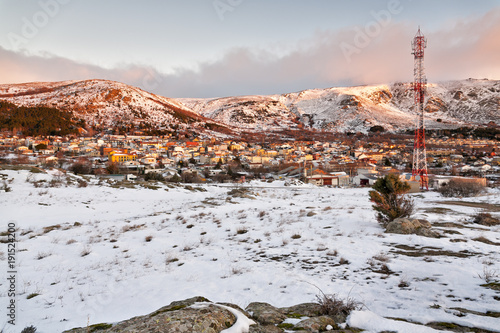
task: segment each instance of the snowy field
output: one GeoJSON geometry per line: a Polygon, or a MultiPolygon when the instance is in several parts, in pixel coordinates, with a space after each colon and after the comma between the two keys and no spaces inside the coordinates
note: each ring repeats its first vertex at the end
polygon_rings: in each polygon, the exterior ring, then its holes
{"type": "MultiPolygon", "coordinates": [[[[434,192],[412,195],[419,210],[415,217],[428,219],[444,237],[437,239],[411,235],[385,234],[376,221],[368,196],[368,189],[341,189],[306,186],[287,187],[281,182],[267,183],[257,182],[238,187],[207,185],[119,185],[87,177],[88,187],[77,187],[80,177],[30,172],[26,170],[0,170],[0,186],[5,181],[11,191],[0,191],[1,231],[6,231],[8,221],[17,225],[17,315],[15,328],[8,324],[4,313],[0,322],[6,332],[20,332],[23,327],[34,324],[40,333],[51,333],[102,322],[112,323],[151,312],[174,301],[200,295],[216,302],[231,302],[244,308],[251,302],[266,302],[279,307],[314,301],[320,287],[325,293],[354,298],[363,304],[363,309],[352,314],[347,323],[370,331],[431,332],[436,330],[420,325],[432,322],[448,322],[500,332],[500,319],[482,315],[489,311],[499,311],[500,292],[482,286],[487,278],[498,281],[499,263],[500,228],[471,224],[471,217],[479,212],[477,207],[451,204],[434,192]],[[387,317],[404,319],[415,324],[396,321],[387,317]]],[[[491,189],[487,195],[461,200],[469,202],[500,205],[500,191],[491,189]]],[[[6,276],[0,282],[0,309],[6,309],[8,300],[6,276]]],[[[7,244],[0,244],[1,274],[7,276],[7,244]]]]}

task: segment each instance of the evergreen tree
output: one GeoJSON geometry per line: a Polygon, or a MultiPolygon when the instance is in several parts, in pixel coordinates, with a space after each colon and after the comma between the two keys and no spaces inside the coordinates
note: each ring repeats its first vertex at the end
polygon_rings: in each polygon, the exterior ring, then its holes
{"type": "Polygon", "coordinates": [[[373,190],[369,191],[370,200],[374,203],[373,207],[377,212],[377,220],[385,227],[390,222],[399,217],[407,217],[411,216],[414,210],[414,205],[413,201],[404,195],[410,190],[410,185],[406,182],[400,180],[398,175],[394,174],[390,174],[377,180],[373,186],[373,190]]]}
{"type": "Polygon", "coordinates": [[[222,160],[220,157],[214,169],[221,170],[222,168],[222,160]]]}

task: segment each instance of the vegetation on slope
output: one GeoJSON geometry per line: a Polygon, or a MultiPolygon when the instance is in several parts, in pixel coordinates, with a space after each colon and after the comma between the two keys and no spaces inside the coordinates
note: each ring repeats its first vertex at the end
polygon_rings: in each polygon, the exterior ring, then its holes
{"type": "Polygon", "coordinates": [[[66,135],[79,132],[76,127],[83,126],[82,120],[77,124],[73,119],[71,113],[58,110],[58,109],[41,106],[30,107],[18,106],[11,103],[0,100],[0,129],[6,129],[12,131],[20,131],[25,135],[29,135],[33,136],[40,135],[66,135]]]}

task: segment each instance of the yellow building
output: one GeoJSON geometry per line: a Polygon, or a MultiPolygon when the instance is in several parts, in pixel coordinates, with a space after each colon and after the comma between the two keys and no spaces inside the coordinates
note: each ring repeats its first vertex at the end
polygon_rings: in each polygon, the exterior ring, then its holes
{"type": "Polygon", "coordinates": [[[108,160],[113,163],[121,163],[129,161],[134,161],[137,159],[137,155],[135,154],[131,154],[117,153],[113,151],[111,151],[108,155],[108,160]]]}

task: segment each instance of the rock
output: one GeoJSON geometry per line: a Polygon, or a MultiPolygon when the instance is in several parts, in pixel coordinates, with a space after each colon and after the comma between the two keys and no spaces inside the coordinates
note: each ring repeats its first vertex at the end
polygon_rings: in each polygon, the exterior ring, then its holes
{"type": "Polygon", "coordinates": [[[215,333],[221,332],[235,324],[237,318],[231,312],[221,306],[231,307],[254,319],[257,323],[249,326],[249,333],[284,333],[286,329],[301,333],[322,332],[355,332],[350,330],[338,330],[336,323],[340,323],[336,317],[326,316],[319,316],[320,306],[316,303],[305,303],[286,308],[278,309],[267,303],[254,302],[247,306],[246,311],[233,304],[227,303],[212,303],[204,297],[194,297],[181,301],[177,301],[159,309],[148,315],[136,317],[114,324],[98,324],[83,328],[76,328],[62,333],[140,333],[145,332],[168,333],[172,332],[179,333],[190,333],[194,332],[215,333]],[[291,324],[280,324],[287,318],[287,314],[292,317],[311,317],[302,320],[295,325],[291,324]]]}
{"type": "Polygon", "coordinates": [[[431,230],[431,225],[428,221],[424,220],[404,218],[397,218],[389,223],[386,228],[386,233],[407,234],[414,234],[428,237],[432,237],[436,238],[440,237],[439,233],[431,230]]]}
{"type": "Polygon", "coordinates": [[[200,332],[213,333],[217,333],[232,326],[236,321],[235,316],[229,311],[215,305],[211,304],[198,308],[189,307],[197,302],[202,302],[209,301],[202,297],[196,297],[190,299],[178,302],[174,302],[148,315],[136,317],[131,319],[120,322],[115,325],[104,324],[94,325],[94,327],[73,329],[65,332],[78,333],[84,333],[97,331],[104,333],[129,333],[150,332],[165,333],[169,332],[184,333],[200,332]]]}
{"type": "Polygon", "coordinates": [[[272,325],[251,325],[249,329],[249,333],[283,333],[284,331],[280,328],[276,326],[272,325]]]}
{"type": "Polygon", "coordinates": [[[303,316],[312,317],[320,315],[321,307],[318,303],[303,303],[291,307],[281,308],[280,307],[280,311],[284,313],[288,316],[298,317],[298,316],[302,317],[303,316]]]}
{"type": "Polygon", "coordinates": [[[252,316],[246,311],[237,305],[231,303],[219,302],[215,303],[218,304],[223,305],[229,307],[230,307],[239,311],[249,318],[252,316]]]}
{"type": "Polygon", "coordinates": [[[153,313],[154,314],[164,311],[171,311],[177,309],[181,309],[192,305],[198,302],[210,302],[209,300],[205,298],[200,296],[195,297],[180,301],[175,301],[166,306],[161,308],[153,313]]]}
{"type": "Polygon", "coordinates": [[[328,325],[333,326],[331,327],[336,327],[336,323],[335,322],[331,317],[327,316],[321,316],[319,317],[315,317],[307,319],[301,321],[295,325],[295,328],[300,329],[302,329],[309,332],[316,332],[325,331],[328,325]]]}
{"type": "Polygon", "coordinates": [[[284,314],[278,309],[267,303],[254,302],[249,304],[246,308],[246,310],[252,317],[254,319],[263,325],[274,324],[278,324],[282,322],[282,321],[286,319],[286,315],[284,314]]]}
{"type": "Polygon", "coordinates": [[[226,194],[235,198],[246,198],[254,200],[257,199],[251,195],[256,195],[248,189],[246,188],[236,188],[231,190],[226,194]]]}

